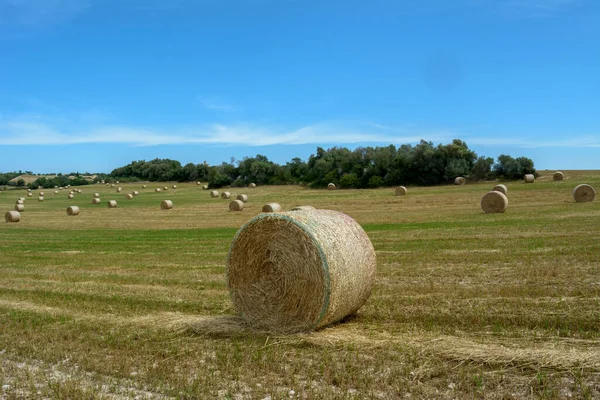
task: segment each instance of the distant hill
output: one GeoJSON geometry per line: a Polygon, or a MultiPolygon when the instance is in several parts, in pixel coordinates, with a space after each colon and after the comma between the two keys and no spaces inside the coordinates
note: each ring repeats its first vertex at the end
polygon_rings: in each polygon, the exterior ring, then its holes
{"type": "MultiPolygon", "coordinates": [[[[23,179],[24,180],[26,185],[32,183],[38,179],[44,177],[47,179],[52,179],[56,177],[58,175],[30,175],[24,174],[14,178],[9,181],[16,184],[19,179],[23,179]]],[[[91,181],[92,181],[98,176],[96,175],[82,175],[80,176],[86,180],[91,181]]],[[[72,175],[68,177],[68,178],[72,180],[76,178],[76,176],[72,175]]]]}

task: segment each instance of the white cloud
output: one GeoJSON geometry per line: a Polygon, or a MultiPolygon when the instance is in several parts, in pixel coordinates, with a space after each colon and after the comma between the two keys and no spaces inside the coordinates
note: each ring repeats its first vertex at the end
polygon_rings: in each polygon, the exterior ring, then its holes
{"type": "Polygon", "coordinates": [[[235,109],[234,107],[228,104],[223,103],[213,99],[199,99],[200,103],[202,107],[209,110],[220,111],[234,111],[235,109]]]}

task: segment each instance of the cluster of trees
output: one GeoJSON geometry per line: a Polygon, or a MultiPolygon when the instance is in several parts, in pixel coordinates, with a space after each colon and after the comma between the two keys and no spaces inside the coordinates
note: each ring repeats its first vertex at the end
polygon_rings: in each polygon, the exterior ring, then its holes
{"type": "Polygon", "coordinates": [[[214,166],[190,163],[183,166],[178,161],[167,159],[157,159],[149,161],[136,161],[112,171],[109,177],[101,177],[106,180],[191,181],[207,181],[211,187],[234,186],[244,186],[251,182],[259,184],[303,184],[313,187],[325,187],[330,181],[343,188],[362,188],[401,185],[432,185],[452,182],[459,175],[471,180],[508,179],[521,179],[523,174],[536,174],[533,161],[525,157],[513,158],[507,155],[500,155],[496,161],[489,157],[478,157],[474,151],[470,150],[464,141],[455,138],[451,143],[435,145],[423,140],[415,145],[406,144],[399,147],[392,145],[384,147],[362,147],[352,150],[342,147],[335,147],[326,150],[320,147],[306,162],[296,157],[282,166],[261,155],[247,157],[237,162],[233,159],[214,166]]]}
{"type": "MultiPolygon", "coordinates": [[[[12,172],[0,173],[0,186],[4,186],[9,185],[10,181],[18,176],[22,175],[21,171],[17,172],[12,172]]],[[[24,182],[23,180],[23,184],[24,186],[24,182]]]]}
{"type": "Polygon", "coordinates": [[[53,178],[41,177],[32,183],[27,186],[32,189],[36,189],[40,187],[48,188],[52,188],[56,186],[63,187],[68,185],[75,186],[81,186],[90,184],[91,182],[78,175],[63,175],[59,174],[53,178]],[[69,176],[74,176],[74,179],[70,179],[69,176]]]}

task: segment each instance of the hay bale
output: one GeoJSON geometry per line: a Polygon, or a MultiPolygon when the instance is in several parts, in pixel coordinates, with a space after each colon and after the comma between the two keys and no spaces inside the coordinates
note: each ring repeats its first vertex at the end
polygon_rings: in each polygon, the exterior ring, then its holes
{"type": "Polygon", "coordinates": [[[255,183],[251,183],[247,186],[250,188],[256,188],[256,184],[255,183]]]}
{"type": "Polygon", "coordinates": [[[114,182],[117,184],[121,183],[117,180],[117,181],[114,182]]]}
{"type": "Polygon", "coordinates": [[[125,198],[129,200],[133,199],[133,195],[132,194],[128,194],[124,197],[127,197],[125,198]]]}
{"type": "Polygon", "coordinates": [[[68,196],[68,199],[73,199],[74,197],[74,195],[72,194],[68,194],[67,198],[68,196]]]}
{"type": "Polygon", "coordinates": [[[63,187],[59,187],[59,190],[63,190],[63,187]]]}
{"type": "Polygon", "coordinates": [[[100,204],[101,202],[100,198],[93,198],[92,200],[92,204],[100,204]]]}
{"type": "Polygon", "coordinates": [[[147,185],[145,184],[141,186],[143,187],[141,188],[146,189],[147,187],[147,185]]]}
{"type": "Polygon", "coordinates": [[[121,186],[120,188],[119,186],[116,190],[117,193],[120,193],[122,190],[121,186]]]}
{"type": "Polygon", "coordinates": [[[177,185],[172,185],[173,190],[174,189],[177,189],[177,185]]]}
{"type": "Polygon", "coordinates": [[[594,200],[595,196],[595,191],[591,185],[585,184],[580,184],[574,188],[572,193],[573,197],[576,202],[589,202],[594,200]]]}
{"type": "Polygon", "coordinates": [[[173,208],[173,204],[171,200],[163,200],[160,205],[161,209],[165,209],[169,210],[173,208]]]}
{"type": "Polygon", "coordinates": [[[29,192],[27,194],[28,197],[33,197],[33,193],[29,192]]]}
{"type": "Polygon", "coordinates": [[[210,196],[213,198],[218,198],[219,196],[219,192],[215,190],[214,190],[210,192],[210,196]]]}
{"type": "Polygon", "coordinates": [[[22,204],[16,204],[14,208],[15,211],[22,212],[24,211],[24,205],[22,204]]]}
{"type": "Polygon", "coordinates": [[[77,189],[77,191],[80,195],[82,192],[82,190],[81,189],[77,189]]]}
{"type": "Polygon", "coordinates": [[[305,211],[316,210],[316,208],[312,206],[308,205],[306,206],[298,206],[291,209],[291,211],[305,211]]]}
{"type": "Polygon", "coordinates": [[[115,184],[110,184],[110,187],[115,187],[115,184]]]}
{"type": "Polygon", "coordinates": [[[163,190],[164,189],[166,191],[169,189],[168,186],[164,186],[163,190]]]}
{"type": "Polygon", "coordinates": [[[58,189],[57,191],[56,189],[54,192],[55,195],[59,193],[58,189]]]}
{"type": "Polygon", "coordinates": [[[67,215],[70,216],[76,216],[80,214],[80,210],[78,206],[69,206],[67,209],[67,215]]]}
{"type": "Polygon", "coordinates": [[[482,197],[481,202],[481,206],[482,210],[486,213],[503,213],[506,211],[508,204],[508,200],[505,194],[499,191],[494,191],[494,190],[487,193],[482,197]]]}
{"type": "Polygon", "coordinates": [[[74,192],[72,191],[69,192],[70,195],[74,195],[74,192]]]}
{"type": "Polygon", "coordinates": [[[39,196],[44,197],[45,193],[42,191],[40,191],[39,194],[39,196]]]}
{"type": "Polygon", "coordinates": [[[208,190],[208,185],[203,185],[202,188],[204,190],[208,190]]]}
{"type": "Polygon", "coordinates": [[[466,183],[466,178],[462,177],[456,177],[454,181],[454,184],[457,185],[465,185],[466,183]]]}
{"type": "Polygon", "coordinates": [[[27,192],[31,192],[32,191],[29,187],[27,190],[27,192]]]}
{"type": "Polygon", "coordinates": [[[262,212],[265,213],[280,212],[282,209],[280,204],[276,203],[268,203],[262,207],[262,212]]]}
{"type": "Polygon", "coordinates": [[[499,184],[495,186],[494,185],[493,191],[497,191],[503,193],[505,195],[507,195],[507,187],[503,184],[499,184]]]}
{"type": "Polygon", "coordinates": [[[553,180],[556,181],[562,181],[564,178],[564,174],[560,171],[558,171],[553,174],[553,180]]]}
{"type": "Polygon", "coordinates": [[[94,193],[93,196],[95,198],[99,198],[100,197],[99,193],[94,193]]]}
{"type": "Polygon", "coordinates": [[[139,196],[139,191],[133,191],[132,194],[134,196],[139,196]]]}
{"type": "Polygon", "coordinates": [[[222,193],[221,194],[221,198],[224,199],[230,199],[231,195],[230,192],[224,192],[222,193]]]}
{"type": "Polygon", "coordinates": [[[197,185],[201,185],[201,182],[196,182],[197,185]]]}
{"type": "Polygon", "coordinates": [[[312,211],[266,214],[257,216],[239,230],[232,243],[228,254],[226,276],[232,300],[236,309],[248,323],[256,328],[285,333],[309,331],[327,326],[357,311],[369,299],[376,271],[376,257],[374,249],[367,235],[358,223],[344,213],[328,210],[313,210],[312,211]]]}
{"type": "Polygon", "coordinates": [[[237,196],[236,199],[242,201],[244,203],[246,203],[248,200],[248,196],[245,194],[241,194],[237,196]]]}
{"type": "Polygon", "coordinates": [[[327,189],[330,190],[334,190],[336,189],[336,185],[334,183],[330,183],[327,185],[327,189]]]}
{"type": "Polygon", "coordinates": [[[157,188],[156,187],[155,192],[161,192],[161,188],[157,188]]]}
{"type": "Polygon", "coordinates": [[[229,203],[229,210],[232,211],[242,211],[244,208],[244,203],[243,201],[238,199],[239,200],[235,200],[229,203]]]}
{"type": "Polygon", "coordinates": [[[17,205],[22,204],[20,205],[24,204],[24,200],[20,199],[18,199],[17,201],[16,199],[16,203],[17,205]]]}
{"type": "Polygon", "coordinates": [[[108,200],[107,206],[108,204],[108,208],[117,208],[117,206],[118,206],[116,201],[114,200],[110,200],[109,202],[108,200]]]}
{"type": "Polygon", "coordinates": [[[526,183],[534,183],[535,179],[535,176],[532,174],[526,174],[524,177],[525,184],[526,183]]]}
{"type": "Polygon", "coordinates": [[[402,186],[400,186],[396,188],[395,191],[396,196],[405,196],[407,193],[407,191],[406,187],[402,186]]]}
{"type": "Polygon", "coordinates": [[[39,196],[38,199],[39,202],[43,202],[44,201],[44,197],[43,196],[39,196]]]}
{"type": "Polygon", "coordinates": [[[9,211],[5,213],[5,221],[8,222],[12,223],[13,222],[19,222],[21,219],[20,213],[17,211],[9,211]]]}

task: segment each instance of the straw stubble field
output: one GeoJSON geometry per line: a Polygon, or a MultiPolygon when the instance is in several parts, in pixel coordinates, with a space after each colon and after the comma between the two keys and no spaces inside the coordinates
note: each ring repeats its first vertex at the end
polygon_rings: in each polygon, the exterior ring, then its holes
{"type": "MultiPolygon", "coordinates": [[[[124,192],[99,185],[85,188],[70,201],[65,191],[47,194],[43,203],[28,199],[20,222],[0,224],[0,398],[272,398],[600,398],[600,202],[575,203],[570,192],[580,182],[600,188],[599,171],[565,171],[565,181],[553,182],[550,170],[532,184],[508,181],[509,205],[505,214],[483,214],[479,201],[496,183],[409,188],[407,196],[395,196],[393,188],[370,190],[313,190],[297,187],[258,187],[254,189],[228,189],[234,197],[245,192],[250,197],[242,212],[228,212],[228,200],[213,198],[197,184],[148,184],[120,184],[124,192]],[[342,211],[356,219],[368,233],[377,253],[377,275],[372,296],[357,314],[336,325],[310,334],[278,335],[251,331],[236,317],[225,283],[225,260],[234,233],[268,202],[279,202],[286,211],[301,204],[342,211]],[[68,218],[66,207],[79,205],[80,215],[68,218]],[[173,200],[173,210],[160,210],[163,199],[173,200]],[[100,193],[102,204],[91,204],[94,191],[100,193]],[[124,195],[138,189],[141,195],[127,201],[124,195]],[[108,209],[107,200],[118,200],[118,209],[108,209]],[[166,186],[170,190],[158,193],[153,188],[166,186]]],[[[0,210],[10,210],[22,192],[8,190],[0,194],[0,210]]]]}

